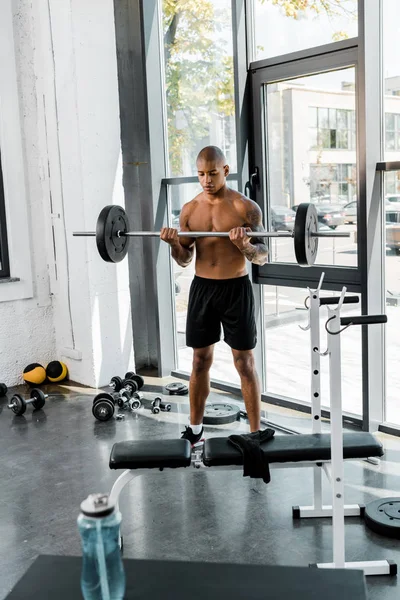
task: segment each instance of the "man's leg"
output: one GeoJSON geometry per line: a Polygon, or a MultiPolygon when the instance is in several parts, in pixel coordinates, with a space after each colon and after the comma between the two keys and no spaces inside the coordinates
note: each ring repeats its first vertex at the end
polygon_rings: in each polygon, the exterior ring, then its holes
{"type": "Polygon", "coordinates": [[[190,425],[201,425],[202,423],[206,401],[210,391],[210,377],[209,373],[213,360],[214,345],[203,348],[193,348],[193,364],[189,387],[190,399],[190,425]]]}
{"type": "Polygon", "coordinates": [[[259,380],[255,365],[253,350],[238,350],[232,349],[234,364],[241,380],[241,389],[250,425],[251,433],[260,430],[261,403],[261,393],[259,380]]]}

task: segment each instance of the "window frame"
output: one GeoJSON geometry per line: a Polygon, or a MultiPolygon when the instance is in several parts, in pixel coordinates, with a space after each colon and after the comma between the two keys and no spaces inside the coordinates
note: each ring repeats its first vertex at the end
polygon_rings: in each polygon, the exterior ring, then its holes
{"type": "MultiPolygon", "coordinates": [[[[265,223],[269,222],[269,208],[267,198],[267,175],[262,167],[266,162],[264,133],[267,129],[263,119],[265,105],[264,94],[265,85],[275,82],[351,67],[356,70],[356,81],[358,81],[358,38],[353,38],[348,40],[293,53],[280,57],[253,62],[250,66],[252,81],[254,154],[252,167],[258,166],[260,175],[254,198],[259,205],[263,213],[265,223]]],[[[358,236],[357,249],[357,267],[336,267],[328,265],[313,266],[305,269],[296,264],[280,263],[268,263],[262,266],[253,265],[253,281],[258,284],[279,285],[289,285],[295,287],[317,287],[322,272],[325,272],[325,285],[328,289],[341,290],[344,284],[350,292],[361,293],[360,255],[361,249],[360,235],[358,236]]],[[[357,154],[357,172],[358,170],[359,157],[357,154]]],[[[358,215],[360,211],[360,204],[358,204],[358,215]]]]}

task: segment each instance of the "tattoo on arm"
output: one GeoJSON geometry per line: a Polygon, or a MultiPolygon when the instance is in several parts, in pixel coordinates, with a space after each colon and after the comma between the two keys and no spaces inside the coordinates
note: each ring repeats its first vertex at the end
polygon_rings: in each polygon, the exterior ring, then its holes
{"type": "MultiPolygon", "coordinates": [[[[263,237],[252,237],[251,242],[243,252],[247,259],[253,263],[261,266],[267,262],[268,252],[268,248],[263,237]]],[[[246,226],[251,228],[251,230],[255,232],[260,231],[265,231],[262,224],[261,213],[260,209],[258,207],[254,208],[253,207],[247,212],[246,226]]]]}

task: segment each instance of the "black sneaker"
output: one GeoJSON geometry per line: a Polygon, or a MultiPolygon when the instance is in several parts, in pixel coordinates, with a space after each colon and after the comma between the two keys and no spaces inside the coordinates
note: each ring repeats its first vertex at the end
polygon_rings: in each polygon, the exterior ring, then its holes
{"type": "Polygon", "coordinates": [[[203,435],[204,431],[202,427],[200,434],[194,434],[191,428],[192,427],[187,426],[186,425],[185,430],[182,434],[181,439],[185,439],[189,440],[192,446],[192,447],[200,443],[204,442],[204,438],[203,435]]]}

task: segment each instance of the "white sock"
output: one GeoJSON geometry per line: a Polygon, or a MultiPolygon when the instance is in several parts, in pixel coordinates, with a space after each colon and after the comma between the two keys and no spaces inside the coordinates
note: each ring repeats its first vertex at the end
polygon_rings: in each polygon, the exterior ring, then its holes
{"type": "Polygon", "coordinates": [[[198,425],[191,425],[190,423],[190,427],[195,435],[201,434],[200,433],[203,427],[202,424],[198,425]]]}

